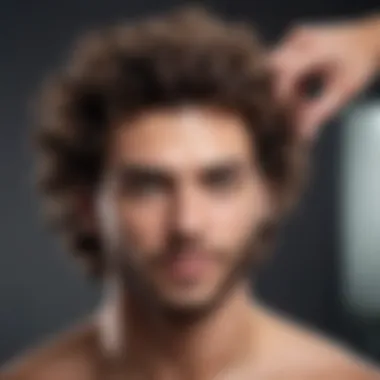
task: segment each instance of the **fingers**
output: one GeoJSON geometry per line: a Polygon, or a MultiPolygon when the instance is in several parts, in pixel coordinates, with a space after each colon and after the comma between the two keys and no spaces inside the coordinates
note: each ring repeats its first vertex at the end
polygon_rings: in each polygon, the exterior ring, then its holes
{"type": "Polygon", "coordinates": [[[322,97],[315,101],[299,107],[295,122],[297,129],[302,137],[307,140],[312,140],[317,136],[320,126],[327,122],[331,115],[335,114],[345,104],[349,97],[347,92],[338,85],[332,86],[322,97]]]}
{"type": "MultiPolygon", "coordinates": [[[[280,104],[286,107],[288,113],[301,139],[311,140],[316,134],[317,128],[326,116],[329,106],[334,108],[339,106],[336,101],[335,89],[332,82],[333,78],[333,70],[328,71],[324,65],[325,63],[323,55],[316,51],[306,54],[302,51],[285,51],[285,50],[272,57],[272,64],[276,65],[275,76],[276,80],[275,89],[275,95],[280,104]],[[323,92],[317,100],[311,100],[302,85],[314,74],[319,74],[321,80],[328,89],[328,93],[323,92]]],[[[326,91],[326,88],[321,89],[326,91]]]]}
{"type": "Polygon", "coordinates": [[[269,59],[269,63],[275,76],[276,82],[276,96],[280,102],[285,102],[298,100],[302,95],[302,86],[299,86],[311,75],[315,74],[319,71],[324,72],[323,65],[326,64],[325,44],[321,43],[321,38],[315,35],[315,30],[307,27],[296,27],[285,39],[278,48],[273,51],[269,59]]]}
{"type": "Polygon", "coordinates": [[[316,49],[305,53],[302,49],[292,50],[284,50],[272,56],[272,64],[275,68],[276,84],[275,88],[277,100],[282,104],[286,104],[290,105],[292,109],[290,111],[294,120],[295,126],[303,138],[310,139],[316,136],[319,127],[341,108],[355,93],[362,85],[361,80],[352,78],[352,76],[346,75],[343,68],[336,64],[332,65],[322,52],[316,49]],[[318,74],[323,83],[322,93],[316,99],[310,99],[307,94],[303,91],[301,84],[314,74],[318,74]]]}
{"type": "Polygon", "coordinates": [[[330,119],[332,115],[338,113],[341,108],[350,101],[363,85],[364,78],[355,78],[355,79],[342,75],[337,75],[336,77],[331,79],[321,97],[318,98],[312,102],[307,103],[303,105],[298,105],[298,113],[296,117],[296,127],[300,132],[303,137],[309,140],[315,138],[321,126],[330,119]]]}
{"type": "Polygon", "coordinates": [[[322,62],[322,57],[318,53],[306,54],[302,51],[296,50],[278,52],[271,57],[271,63],[276,82],[275,91],[276,98],[282,103],[285,102],[298,100],[302,95],[302,90],[299,85],[309,76],[314,73],[319,69],[322,62]]]}
{"type": "Polygon", "coordinates": [[[288,104],[295,126],[302,138],[310,140],[316,137],[319,127],[341,108],[345,105],[362,85],[361,81],[346,73],[345,66],[333,56],[337,46],[333,49],[325,35],[326,31],[312,30],[305,28],[298,28],[295,32],[291,33],[279,49],[272,53],[270,63],[276,77],[275,94],[281,104],[288,104]],[[306,92],[302,85],[306,83],[308,79],[314,78],[317,74],[323,85],[322,91],[318,97],[313,99],[306,92]]]}

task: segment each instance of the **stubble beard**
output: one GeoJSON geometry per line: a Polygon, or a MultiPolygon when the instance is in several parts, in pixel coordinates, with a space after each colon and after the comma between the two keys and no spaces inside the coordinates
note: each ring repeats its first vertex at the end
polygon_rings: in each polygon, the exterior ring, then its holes
{"type": "Polygon", "coordinates": [[[142,313],[153,317],[154,315],[159,316],[168,322],[175,325],[190,325],[196,323],[200,320],[207,318],[210,314],[215,313],[229,298],[233,294],[235,289],[243,284],[251,284],[249,280],[253,273],[256,273],[262,260],[263,254],[272,238],[275,225],[270,222],[265,222],[257,229],[256,233],[252,233],[236,257],[240,258],[233,264],[217,287],[212,296],[207,300],[194,305],[183,305],[166,300],[160,294],[156,286],[147,278],[141,275],[137,269],[125,258],[129,256],[125,249],[120,249],[117,255],[112,255],[118,258],[115,268],[118,276],[126,290],[134,307],[138,308],[142,313]]]}

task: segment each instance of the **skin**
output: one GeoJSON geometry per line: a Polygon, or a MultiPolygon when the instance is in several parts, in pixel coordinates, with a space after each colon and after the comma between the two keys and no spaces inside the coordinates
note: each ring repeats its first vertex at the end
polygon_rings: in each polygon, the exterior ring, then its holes
{"type": "MultiPolygon", "coordinates": [[[[4,369],[0,380],[37,380],[148,379],[243,379],[280,380],[328,379],[367,380],[380,378],[379,371],[339,346],[259,305],[249,292],[244,267],[260,253],[255,250],[256,232],[273,212],[271,208],[275,198],[262,174],[246,129],[240,118],[226,110],[205,107],[189,107],[178,109],[160,109],[143,112],[132,120],[120,122],[110,139],[104,179],[89,207],[80,207],[82,221],[98,229],[102,233],[107,260],[104,303],[95,317],[4,369]]],[[[329,33],[332,42],[339,43],[334,49],[327,43],[322,62],[335,63],[346,56],[348,70],[361,67],[362,78],[371,76],[375,70],[371,64],[353,64],[348,41],[358,41],[364,30],[377,34],[378,28],[354,25],[320,30],[319,39],[329,33]],[[338,49],[342,41],[346,41],[346,50],[338,49]]],[[[299,65],[286,84],[279,79],[279,98],[288,90],[294,97],[294,85],[312,64],[299,65]]],[[[377,44],[363,45],[363,61],[378,54],[377,44]],[[365,54],[367,47],[373,54],[365,54]]],[[[310,110],[308,123],[301,117],[308,129],[317,119],[310,110]]],[[[307,114],[304,107],[297,101],[299,115],[307,114]]],[[[284,44],[281,51],[291,51],[291,45],[284,44]]],[[[332,101],[330,110],[338,105],[332,101]]],[[[339,85],[333,92],[337,95],[339,85]]]]}
{"type": "Polygon", "coordinates": [[[115,229],[112,233],[114,239],[111,243],[124,274],[123,278],[131,287],[138,288],[137,294],[144,291],[149,305],[155,304],[155,312],[161,314],[166,311],[175,315],[203,314],[231,285],[249,254],[247,246],[253,232],[257,230],[269,214],[270,198],[262,176],[254,159],[248,132],[238,117],[222,111],[191,109],[161,110],[141,115],[131,123],[129,127],[119,128],[111,143],[113,147],[107,170],[110,178],[100,193],[100,218],[103,222],[103,230],[115,229]]]}

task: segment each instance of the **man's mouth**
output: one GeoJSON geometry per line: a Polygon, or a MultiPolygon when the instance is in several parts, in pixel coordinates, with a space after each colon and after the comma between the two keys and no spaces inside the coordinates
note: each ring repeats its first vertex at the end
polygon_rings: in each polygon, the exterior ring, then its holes
{"type": "Polygon", "coordinates": [[[184,254],[180,254],[170,258],[166,263],[166,267],[169,273],[170,277],[174,279],[179,281],[184,280],[196,280],[202,277],[208,273],[211,269],[213,265],[213,260],[210,259],[209,256],[203,253],[195,252],[188,252],[184,254]]]}

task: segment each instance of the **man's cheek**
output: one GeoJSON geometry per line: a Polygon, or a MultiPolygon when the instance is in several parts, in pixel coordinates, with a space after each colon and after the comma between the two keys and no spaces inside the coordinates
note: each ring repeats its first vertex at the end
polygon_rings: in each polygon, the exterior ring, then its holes
{"type": "Polygon", "coordinates": [[[128,213],[124,212],[120,217],[122,229],[123,233],[128,237],[129,241],[138,247],[141,247],[142,249],[149,250],[154,249],[155,246],[160,245],[164,234],[164,226],[162,222],[161,224],[152,218],[146,218],[141,215],[135,215],[128,213]]]}
{"type": "Polygon", "coordinates": [[[219,234],[219,238],[221,241],[226,240],[225,244],[227,244],[232,247],[237,246],[249,236],[256,225],[258,217],[253,209],[241,208],[240,210],[236,210],[218,221],[219,234]]]}

